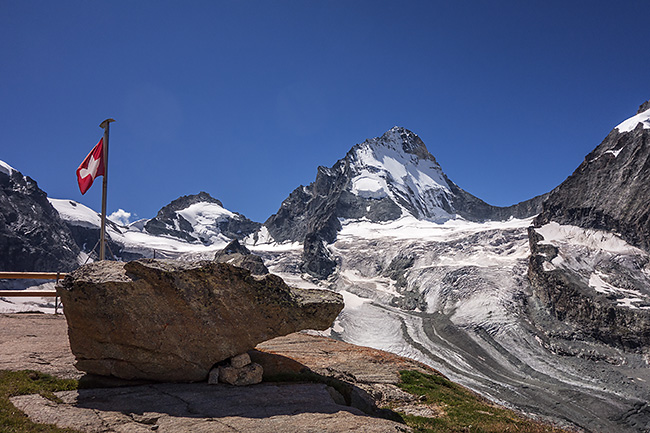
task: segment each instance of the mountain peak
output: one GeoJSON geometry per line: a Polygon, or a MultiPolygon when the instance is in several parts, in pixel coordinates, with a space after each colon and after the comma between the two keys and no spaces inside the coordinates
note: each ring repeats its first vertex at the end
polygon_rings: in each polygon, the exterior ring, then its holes
{"type": "Polygon", "coordinates": [[[650,110],[650,100],[649,100],[642,104],[641,104],[637,112],[637,114],[640,114],[648,110],[650,110]]]}
{"type": "Polygon", "coordinates": [[[171,210],[175,211],[187,208],[188,207],[193,204],[204,202],[217,204],[218,206],[223,207],[222,201],[212,197],[209,193],[202,191],[197,194],[182,196],[174,200],[166,206],[161,209],[158,214],[160,215],[166,211],[171,210]]]}
{"type": "Polygon", "coordinates": [[[211,244],[229,239],[242,238],[257,230],[261,224],[252,221],[237,213],[225,209],[221,201],[202,191],[198,194],[179,197],[161,209],[156,216],[145,224],[146,231],[155,235],[164,235],[179,238],[192,243],[199,241],[205,244],[211,244]]]}
{"type": "Polygon", "coordinates": [[[270,217],[264,225],[275,242],[283,242],[288,240],[301,242],[310,234],[317,234],[315,245],[322,240],[333,242],[341,225],[340,220],[350,219],[377,222],[391,221],[407,215],[420,219],[441,223],[458,216],[472,220],[484,220],[497,213],[498,209],[487,204],[461,189],[447,178],[442,169],[417,135],[403,127],[395,126],[379,137],[371,138],[353,146],[346,156],[330,168],[320,167],[315,181],[307,186],[302,186],[293,191],[282,204],[278,212],[270,217]]]}
{"type": "Polygon", "coordinates": [[[378,141],[383,144],[389,143],[394,144],[395,149],[400,148],[403,152],[415,155],[421,159],[431,160],[435,162],[435,158],[430,153],[423,142],[418,135],[403,127],[399,126],[394,126],[380,137],[378,141]]]}

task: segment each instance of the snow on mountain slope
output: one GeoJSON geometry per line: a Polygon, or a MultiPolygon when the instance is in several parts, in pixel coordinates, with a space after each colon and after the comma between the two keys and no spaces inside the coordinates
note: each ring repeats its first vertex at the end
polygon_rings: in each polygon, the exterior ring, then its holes
{"type": "Polygon", "coordinates": [[[650,196],[650,118],[650,100],[641,106],[636,114],[613,129],[603,141],[594,149],[568,178],[550,193],[535,223],[538,227],[552,221],[561,224],[609,231],[616,233],[627,242],[650,252],[650,208],[647,201],[650,196]]]}
{"type": "MultiPolygon", "coordinates": [[[[217,223],[235,214],[214,203],[206,203],[198,202],[177,212],[190,222],[193,233],[197,233],[202,235],[210,241],[205,243],[191,242],[173,236],[162,234],[151,234],[145,228],[146,221],[137,221],[126,226],[119,226],[111,221],[107,221],[107,236],[116,249],[111,252],[119,257],[125,256],[129,259],[136,257],[178,258],[185,254],[198,255],[208,257],[214,256],[215,252],[223,248],[231,240],[219,232],[217,223]]],[[[89,252],[98,240],[101,221],[101,215],[82,204],[70,200],[54,199],[48,199],[62,218],[71,228],[79,243],[83,246],[85,251],[89,252]]]]}
{"type": "Polygon", "coordinates": [[[368,140],[354,147],[350,154],[350,166],[352,175],[350,191],[359,197],[377,199],[389,197],[402,208],[403,213],[412,214],[416,217],[440,221],[450,219],[453,215],[449,197],[452,193],[441,168],[416,135],[402,128],[394,127],[381,137],[368,140]]]}
{"type": "Polygon", "coordinates": [[[80,203],[70,200],[48,198],[48,200],[57,211],[63,220],[71,224],[91,228],[99,228],[101,223],[101,217],[99,213],[80,203]]]}
{"type": "Polygon", "coordinates": [[[548,262],[544,261],[544,271],[551,271],[559,268],[570,271],[581,280],[584,285],[604,294],[618,306],[626,308],[650,310],[650,257],[646,252],[627,243],[614,234],[600,230],[586,229],[552,222],[534,230],[544,237],[540,245],[551,245],[557,248],[557,256],[548,262]]]}
{"type": "Polygon", "coordinates": [[[144,230],[151,234],[177,238],[192,243],[200,243],[207,245],[226,243],[233,239],[241,239],[257,231],[261,225],[248,219],[244,216],[226,209],[220,201],[212,197],[208,193],[200,192],[199,194],[180,197],[162,208],[155,217],[145,223],[144,230]]]}
{"type": "Polygon", "coordinates": [[[650,108],[627,119],[615,127],[621,133],[630,132],[636,128],[639,123],[642,123],[644,129],[650,129],[650,108]]]}
{"type": "Polygon", "coordinates": [[[200,239],[207,239],[211,244],[218,240],[224,240],[224,236],[217,230],[218,224],[236,216],[235,213],[229,211],[215,203],[208,203],[202,202],[200,203],[195,203],[184,209],[177,211],[177,213],[187,220],[193,228],[193,232],[197,234],[200,239]]]}
{"type": "Polygon", "coordinates": [[[354,145],[346,155],[331,167],[319,167],[315,181],[308,185],[296,188],[283,202],[277,212],[264,223],[269,235],[277,242],[295,241],[302,242],[309,236],[330,243],[336,238],[336,234],[341,228],[339,219],[352,219],[379,222],[393,221],[409,215],[417,219],[442,223],[451,219],[460,218],[472,221],[505,220],[512,216],[524,218],[534,215],[540,210],[541,196],[511,207],[503,208],[492,206],[463,190],[448,179],[421,139],[414,133],[402,127],[394,127],[381,136],[354,145]]]}

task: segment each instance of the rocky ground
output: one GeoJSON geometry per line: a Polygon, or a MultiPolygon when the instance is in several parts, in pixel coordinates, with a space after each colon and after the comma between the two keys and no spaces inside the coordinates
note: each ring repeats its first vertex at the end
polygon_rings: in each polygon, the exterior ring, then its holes
{"type": "MultiPolygon", "coordinates": [[[[97,388],[57,393],[61,401],[56,403],[37,395],[14,397],[11,402],[38,423],[50,423],[89,432],[138,432],[143,431],[174,432],[195,431],[324,432],[352,431],[367,432],[396,432],[409,430],[404,424],[370,415],[376,402],[401,400],[405,406],[413,404],[414,397],[399,390],[395,385],[399,379],[398,370],[413,369],[432,373],[436,372],[416,362],[380,351],[358,347],[320,337],[302,334],[292,334],[262,344],[251,354],[255,361],[263,364],[267,376],[298,373],[308,368],[316,374],[326,374],[334,380],[334,388],[325,383],[297,383],[275,382],[245,388],[203,383],[185,384],[150,384],[113,388],[97,388]],[[342,388],[335,385],[336,377],[348,384],[342,388]]],[[[70,351],[65,318],[61,315],[27,314],[0,315],[0,326],[3,330],[0,340],[0,369],[18,370],[33,369],[65,378],[81,378],[82,374],[73,367],[74,357],[70,351]]]]}
{"type": "MultiPolygon", "coordinates": [[[[400,389],[400,370],[408,370],[438,375],[437,371],[416,361],[382,351],[353,345],[317,335],[296,333],[264,342],[249,353],[253,361],[264,365],[265,381],[258,385],[243,387],[202,383],[137,383],[83,375],[73,367],[75,360],[68,343],[66,319],[61,315],[29,314],[1,314],[0,319],[0,370],[36,370],[65,378],[80,379],[80,390],[56,392],[56,401],[36,394],[12,397],[10,402],[35,422],[72,428],[84,432],[288,432],[411,432],[397,413],[433,418],[440,416],[440,408],[400,389]]],[[[550,428],[539,426],[527,431],[550,431],[550,428]]],[[[511,427],[518,430],[521,423],[511,427]]]]}

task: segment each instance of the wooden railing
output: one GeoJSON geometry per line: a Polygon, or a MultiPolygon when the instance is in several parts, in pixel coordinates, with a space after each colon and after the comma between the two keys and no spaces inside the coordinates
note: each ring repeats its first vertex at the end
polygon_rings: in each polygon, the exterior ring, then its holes
{"type": "Polygon", "coordinates": [[[56,280],[63,279],[67,274],[63,273],[51,272],[0,272],[0,279],[52,279],[56,280]]]}
{"type": "MultiPolygon", "coordinates": [[[[58,281],[67,275],[64,273],[30,272],[0,272],[0,279],[39,279],[54,280],[58,281]]],[[[0,290],[0,297],[55,297],[55,314],[58,314],[58,307],[59,303],[56,291],[34,290],[0,290]]]]}

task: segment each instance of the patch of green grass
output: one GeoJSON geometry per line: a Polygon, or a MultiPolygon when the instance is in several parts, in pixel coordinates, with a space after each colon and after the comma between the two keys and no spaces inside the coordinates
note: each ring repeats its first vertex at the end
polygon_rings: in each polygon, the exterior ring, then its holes
{"type": "Polygon", "coordinates": [[[9,398],[17,395],[39,394],[46,398],[56,401],[57,399],[53,392],[77,389],[78,384],[77,380],[70,380],[58,379],[53,376],[30,370],[16,371],[10,371],[0,370],[0,431],[4,433],[19,433],[36,432],[59,433],[73,433],[77,430],[59,428],[53,425],[37,424],[29,420],[27,416],[12,405],[9,398]]]}
{"type": "Polygon", "coordinates": [[[432,418],[402,414],[403,418],[409,426],[419,433],[495,433],[512,432],[535,433],[554,433],[565,432],[565,430],[524,418],[513,411],[499,407],[469,390],[440,376],[426,374],[415,371],[400,371],[402,382],[399,387],[412,394],[422,396],[422,404],[434,406],[442,410],[441,416],[432,418]]]}

